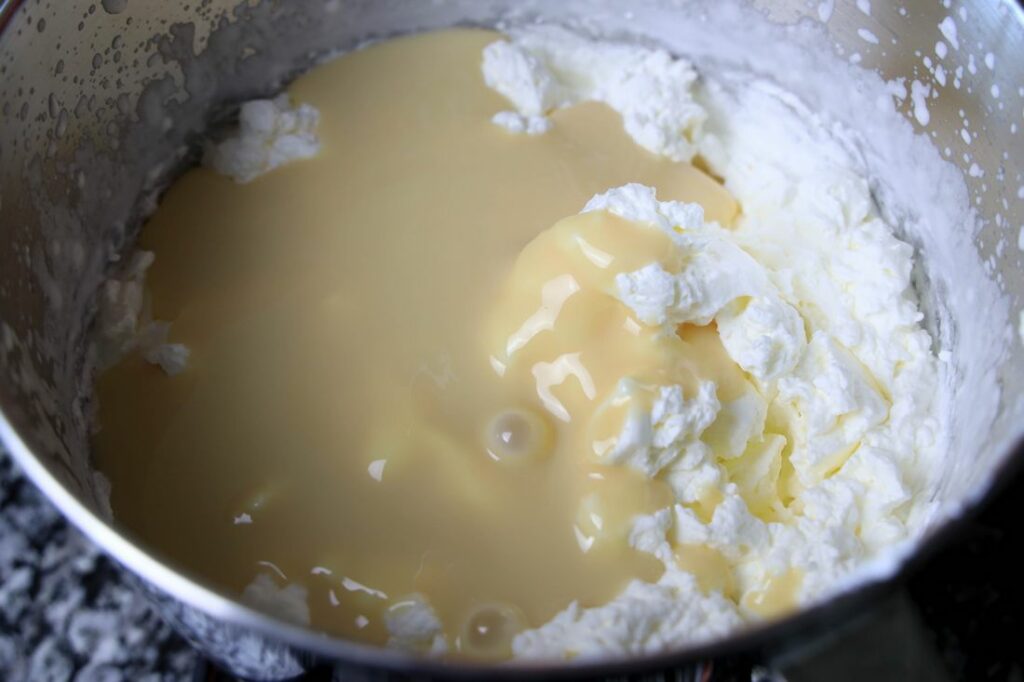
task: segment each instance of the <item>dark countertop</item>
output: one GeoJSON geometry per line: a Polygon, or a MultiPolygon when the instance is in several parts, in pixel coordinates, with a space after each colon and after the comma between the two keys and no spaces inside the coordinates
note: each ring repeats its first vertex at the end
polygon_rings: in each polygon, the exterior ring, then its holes
{"type": "MultiPolygon", "coordinates": [[[[0,681],[173,682],[192,680],[197,663],[196,654],[150,611],[145,601],[123,582],[117,568],[64,520],[27,480],[22,478],[6,455],[0,452],[0,681]]],[[[958,542],[937,554],[926,566],[908,579],[907,591],[925,631],[923,639],[941,661],[951,680],[984,680],[1024,682],[1024,536],[1024,477],[1018,477],[984,513],[968,524],[958,542]]],[[[718,663],[714,679],[751,679],[748,671],[718,663]]],[[[831,679],[855,679],[854,674],[827,675],[831,679]]],[[[859,651],[857,655],[870,661],[871,651],[859,651]]]]}
{"type": "Polygon", "coordinates": [[[1006,487],[992,503],[987,505],[979,516],[969,522],[957,541],[936,554],[923,569],[910,576],[907,587],[911,598],[918,609],[931,640],[953,680],[983,680],[1024,682],[1024,471],[1005,483],[1006,487]]]}
{"type": "Polygon", "coordinates": [[[72,680],[83,682],[175,682],[191,679],[195,663],[195,653],[157,618],[138,594],[122,582],[118,569],[60,515],[16,469],[6,454],[0,451],[0,680],[42,682],[72,680]]]}

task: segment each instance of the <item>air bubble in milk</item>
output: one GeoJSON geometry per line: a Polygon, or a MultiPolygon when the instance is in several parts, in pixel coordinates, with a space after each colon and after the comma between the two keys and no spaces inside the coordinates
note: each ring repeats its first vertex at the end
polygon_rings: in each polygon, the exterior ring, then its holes
{"type": "Polygon", "coordinates": [[[544,418],[539,414],[531,410],[521,409],[510,409],[501,411],[493,417],[486,428],[485,439],[487,452],[493,459],[503,462],[514,463],[535,460],[544,456],[550,452],[552,445],[550,429],[544,418]]]}
{"type": "Polygon", "coordinates": [[[101,0],[101,5],[106,12],[110,14],[118,14],[124,11],[127,7],[127,0],[101,0]]]}

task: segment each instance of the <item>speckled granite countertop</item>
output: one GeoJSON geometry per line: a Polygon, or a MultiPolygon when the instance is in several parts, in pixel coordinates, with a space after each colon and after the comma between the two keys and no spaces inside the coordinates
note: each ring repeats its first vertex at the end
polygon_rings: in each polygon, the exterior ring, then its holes
{"type": "Polygon", "coordinates": [[[191,680],[196,654],[157,617],[138,594],[122,582],[119,570],[75,529],[71,528],[29,481],[23,479],[7,455],[0,450],[0,681],[146,682],[191,680]]]}

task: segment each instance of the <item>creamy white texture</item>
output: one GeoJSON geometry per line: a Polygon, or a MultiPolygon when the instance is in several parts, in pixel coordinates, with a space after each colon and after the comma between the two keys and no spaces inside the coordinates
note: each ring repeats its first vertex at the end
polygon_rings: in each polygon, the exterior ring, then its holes
{"type": "Polygon", "coordinates": [[[492,116],[492,122],[511,133],[533,135],[543,134],[552,128],[551,120],[543,116],[533,115],[528,116],[509,111],[502,111],[492,116]]]}
{"type": "Polygon", "coordinates": [[[448,643],[444,635],[442,623],[428,602],[420,595],[414,594],[394,602],[388,609],[385,619],[386,626],[390,635],[388,645],[394,648],[426,654],[441,654],[448,650],[448,643]]]}
{"type": "MultiPolygon", "coordinates": [[[[510,40],[497,42],[484,49],[483,72],[486,83],[511,101],[519,115],[532,119],[583,101],[604,102],[620,113],[626,130],[640,146],[678,161],[689,161],[696,151],[696,142],[705,117],[704,110],[692,99],[692,89],[698,74],[687,61],[674,58],[666,52],[622,43],[596,42],[556,26],[537,26],[508,31],[510,40]]],[[[497,121],[508,128],[508,116],[497,121]]]]}
{"type": "Polygon", "coordinates": [[[189,350],[181,344],[167,342],[170,326],[167,322],[150,320],[146,308],[144,283],[147,271],[154,261],[154,253],[140,250],[134,253],[118,277],[112,277],[104,283],[100,299],[97,324],[99,341],[97,349],[101,366],[111,365],[133,350],[139,350],[146,361],[159,366],[169,375],[175,375],[185,370],[188,364],[189,350]]]}
{"type": "Polygon", "coordinates": [[[650,410],[632,410],[628,416],[622,430],[614,444],[606,451],[594,457],[603,464],[628,466],[650,478],[655,477],[691,449],[702,447],[699,438],[715,419],[720,407],[713,382],[705,381],[700,384],[697,394],[688,400],[681,385],[651,386],[641,384],[631,378],[623,378],[608,403],[652,404],[650,410]]]}
{"type": "MultiPolygon", "coordinates": [[[[668,232],[687,255],[685,268],[672,274],[655,264],[617,278],[618,296],[645,325],[663,326],[668,334],[679,323],[717,324],[724,348],[755,384],[758,395],[727,406],[733,428],[700,440],[704,428],[677,428],[659,440],[657,425],[693,423],[694,401],[663,401],[648,415],[623,429],[614,461],[670,482],[679,504],[638,521],[633,544],[664,559],[677,598],[690,600],[705,615],[691,627],[676,631],[663,602],[638,596],[657,587],[632,585],[609,604],[584,611],[574,604],[547,625],[516,637],[514,651],[520,657],[633,653],[715,636],[723,621],[758,617],[740,600],[702,601],[700,590],[680,591],[670,546],[706,546],[718,551],[734,566],[740,594],[754,594],[794,570],[801,576],[796,599],[803,604],[828,594],[864,562],[915,533],[934,510],[928,496],[936,487],[940,461],[937,365],[910,280],[914,253],[877,214],[867,183],[843,147],[786,92],[757,80],[738,91],[710,81],[697,92],[690,78],[685,99],[702,110],[694,116],[692,145],[740,202],[743,214],[730,230],[704,221],[698,206],[658,202],[649,187],[626,186],[595,197],[584,210],[605,210],[668,232]],[[770,514],[753,514],[747,500],[765,497],[759,477],[778,477],[783,457],[794,470],[785,493],[793,498],[770,514]],[[708,521],[687,505],[713,492],[721,498],[708,521]],[[726,461],[745,453],[754,465],[733,481],[726,461]],[[767,414],[786,423],[790,440],[764,432],[767,414]],[[703,440],[715,440],[715,454],[703,440]]],[[[568,38],[560,30],[529,28],[510,33],[510,42],[495,43],[484,63],[486,81],[512,101],[521,113],[539,114],[581,99],[618,100],[610,95],[571,98],[561,95],[561,69],[571,70],[573,83],[588,83],[586,66],[554,66],[565,52],[588,51],[593,82],[616,83],[599,74],[623,47],[568,38]],[[607,49],[606,61],[592,55],[607,49]]],[[[630,127],[624,112],[625,126],[640,144],[674,159],[681,156],[644,142],[630,127]]],[[[633,47],[632,63],[679,64],[638,56],[645,48],[633,47]]],[[[725,408],[717,400],[703,405],[711,420],[725,408]]]]}
{"type": "MultiPolygon", "coordinates": [[[[917,393],[935,387],[935,367],[915,310],[907,306],[903,325],[892,323],[881,331],[865,319],[861,337],[888,333],[900,356],[891,375],[876,376],[868,367],[887,367],[886,358],[864,357],[841,345],[829,330],[795,311],[814,302],[777,288],[767,268],[750,257],[740,257],[736,244],[747,228],[743,221],[734,232],[703,224],[693,206],[658,202],[650,189],[632,185],[595,197],[585,210],[606,210],[671,233],[679,246],[694,257],[677,275],[632,278],[647,283],[647,293],[636,304],[635,290],[620,286],[620,297],[645,324],[673,324],[726,319],[730,334],[752,341],[738,350],[722,341],[738,365],[751,345],[784,349],[767,354],[786,358],[769,373],[761,365],[748,370],[757,383],[759,397],[737,402],[724,447],[714,452],[700,437],[721,412],[713,383],[705,381],[692,401],[683,400],[682,392],[662,386],[651,413],[629,420],[605,463],[626,465],[651,477],[660,476],[672,486],[677,504],[635,522],[632,545],[663,560],[667,571],[656,585],[635,582],[608,604],[587,610],[573,604],[547,624],[516,637],[513,650],[520,657],[578,656],[649,652],[674,644],[713,637],[744,620],[758,617],[742,599],[730,600],[718,592],[701,593],[694,577],[677,567],[671,547],[704,546],[718,551],[733,565],[740,595],[756,595],[793,569],[802,577],[797,597],[803,604],[828,592],[863,560],[909,535],[908,518],[925,503],[928,462],[934,455],[936,421],[928,401],[917,393]],[[764,431],[767,398],[770,410],[791,409],[789,461],[797,473],[796,493],[779,520],[760,519],[748,506],[748,483],[731,475],[722,458],[755,452],[755,464],[736,475],[752,479],[755,487],[777,475],[785,439],[766,435],[761,446],[750,440],[764,431]],[[719,282],[706,301],[678,302],[693,268],[698,274],[695,282],[719,282]],[[780,310],[781,323],[764,324],[764,314],[735,313],[737,298],[749,298],[744,311],[762,300],[780,310]],[[689,505],[707,497],[712,489],[721,499],[707,523],[689,505]]],[[[800,283],[801,277],[824,276],[807,266],[822,261],[823,252],[815,259],[791,260],[787,284],[800,283]]],[[[909,255],[888,231],[874,231],[876,250],[888,247],[909,260],[909,255]]],[[[874,258],[859,265],[865,277],[877,276],[876,269],[899,265],[874,258]]],[[[898,292],[907,297],[908,277],[898,292]]],[[[634,390],[626,381],[620,391],[634,390]]]]}
{"type": "Polygon", "coordinates": [[[630,185],[596,197],[585,207],[584,211],[606,210],[633,221],[652,223],[665,230],[691,255],[687,268],[674,277],[655,264],[618,278],[620,299],[632,308],[643,323],[663,325],[668,331],[683,323],[706,325],[714,319],[718,322],[723,343],[737,364],[761,380],[770,380],[793,368],[805,344],[801,321],[795,310],[780,298],[757,263],[729,237],[729,233],[715,223],[705,224],[700,205],[658,204],[651,188],[630,185]]]}
{"type": "MultiPolygon", "coordinates": [[[[787,94],[763,83],[736,95],[709,84],[707,100],[713,123],[701,146],[705,157],[743,206],[743,215],[734,232],[736,243],[758,261],[782,297],[799,310],[808,331],[809,349],[793,373],[779,388],[802,411],[810,438],[825,438],[840,448],[859,439],[864,445],[883,450],[898,465],[913,493],[925,493],[935,484],[940,457],[936,441],[940,429],[934,404],[939,390],[931,337],[921,327],[922,316],[911,282],[914,249],[894,236],[892,229],[876,214],[867,181],[853,170],[855,164],[829,134],[801,112],[787,94]],[[829,401],[811,409],[814,393],[829,401]]],[[[805,486],[821,478],[811,465],[825,455],[820,442],[796,468],[805,486]]],[[[906,520],[927,509],[923,499],[920,506],[900,515],[906,520]]]]}
{"type": "Polygon", "coordinates": [[[110,364],[134,347],[139,331],[140,317],[143,311],[145,294],[144,285],[146,272],[154,260],[154,253],[145,251],[136,251],[116,278],[112,277],[104,282],[100,296],[97,326],[100,338],[99,349],[101,364],[110,364]]]}
{"type": "Polygon", "coordinates": [[[726,635],[743,623],[733,603],[717,592],[703,594],[692,574],[670,567],[656,583],[633,580],[615,600],[601,607],[584,609],[575,602],[542,627],[519,634],[514,643],[516,655],[537,658],[562,658],[568,652],[581,657],[623,656],[659,652],[685,641],[692,641],[698,632],[702,638],[726,635]]]}
{"type": "Polygon", "coordinates": [[[300,625],[308,625],[310,621],[307,590],[301,585],[290,583],[279,586],[277,581],[267,573],[259,573],[243,591],[241,598],[244,603],[253,608],[273,615],[289,622],[300,625]]]}
{"type": "Polygon", "coordinates": [[[170,332],[171,323],[163,322],[152,322],[145,326],[141,335],[139,344],[142,351],[142,356],[147,362],[157,365],[171,377],[181,373],[187,368],[190,351],[183,343],[169,343],[167,339],[170,332]]]}
{"type": "Polygon", "coordinates": [[[204,163],[222,174],[232,177],[236,182],[243,183],[249,182],[261,175],[289,162],[314,156],[318,153],[320,146],[316,131],[320,115],[314,107],[304,104],[292,108],[288,95],[284,94],[270,100],[252,100],[241,105],[239,112],[239,123],[237,133],[207,148],[204,163]]]}

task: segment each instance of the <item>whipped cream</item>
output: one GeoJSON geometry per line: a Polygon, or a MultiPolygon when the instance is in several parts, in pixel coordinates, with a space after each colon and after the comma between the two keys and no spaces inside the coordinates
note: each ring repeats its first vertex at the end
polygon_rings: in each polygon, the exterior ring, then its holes
{"type": "MultiPolygon", "coordinates": [[[[935,385],[935,364],[913,306],[895,306],[903,321],[862,317],[859,339],[874,342],[844,345],[828,327],[797,312],[813,302],[794,293],[802,278],[820,277],[828,251],[813,259],[788,259],[784,289],[773,271],[738,247],[755,218],[746,216],[732,232],[702,221],[700,206],[658,201],[650,188],[630,184],[593,198],[584,211],[604,210],[668,233],[686,254],[686,266],[677,274],[645,268],[618,278],[619,297],[645,325],[663,326],[668,334],[681,322],[717,323],[725,350],[754,380],[757,393],[740,397],[724,408],[716,398],[714,382],[702,382],[692,400],[684,399],[680,387],[660,387],[650,413],[630,418],[603,463],[624,466],[669,482],[677,503],[635,521],[630,544],[663,560],[665,572],[657,584],[634,582],[608,604],[584,610],[575,602],[546,625],[520,634],[512,646],[519,657],[586,656],[645,653],[685,642],[710,638],[760,615],[757,604],[773,583],[796,571],[800,577],[795,600],[803,604],[827,593],[866,558],[909,535],[912,512],[923,504],[936,427],[930,405],[917,391],[935,385]],[[731,564],[737,582],[735,599],[698,589],[697,578],[679,567],[672,548],[697,546],[714,549],[731,564]],[[777,490],[787,437],[790,450],[786,459],[796,472],[786,491],[777,490]],[[883,333],[899,346],[900,361],[877,357],[883,333]],[[709,521],[702,520],[695,506],[712,495],[720,498],[709,521]],[[788,421],[783,434],[766,431],[767,413],[788,421]],[[720,438],[700,437],[728,410],[720,438]],[[891,374],[874,373],[872,367],[892,367],[891,374]],[[783,508],[782,495],[794,497],[783,508]],[[902,372],[912,372],[909,387],[902,372]]],[[[893,264],[876,259],[871,248],[856,272],[877,282],[893,264]]],[[[879,244],[910,260],[910,253],[885,229],[870,231],[879,244]]],[[[890,282],[899,292],[888,292],[894,302],[909,298],[909,267],[904,267],[905,279],[890,282]]],[[[643,390],[625,379],[617,392],[643,390]]],[[[853,228],[876,220],[868,211],[853,228]]],[[[840,188],[841,195],[862,198],[848,188],[840,188]]]]}
{"type": "MultiPolygon", "coordinates": [[[[698,84],[691,66],[658,50],[590,41],[554,27],[519,28],[484,51],[485,82],[510,100],[520,116],[538,116],[585,99],[605,102],[622,113],[625,129],[645,148],[679,161],[699,155],[742,205],[741,216],[729,229],[704,219],[700,206],[658,201],[651,188],[631,184],[594,197],[583,211],[606,211],[665,232],[685,255],[683,268],[672,273],[656,263],[616,277],[617,295],[642,324],[672,333],[680,323],[716,324],[724,349],[750,379],[752,390],[723,405],[710,382],[688,399],[671,387],[658,387],[650,412],[629,419],[605,461],[669,482],[677,500],[672,506],[635,520],[631,544],[662,559],[666,571],[658,584],[634,583],[608,604],[585,610],[575,603],[541,627],[521,633],[513,643],[519,657],[637,654],[711,637],[761,615],[760,605],[774,586],[792,583],[796,603],[804,604],[831,594],[864,562],[913,535],[934,510],[928,494],[936,487],[942,426],[937,416],[938,369],[911,282],[914,252],[879,215],[857,163],[818,120],[787,92],[755,80],[736,88],[714,81],[698,84]],[[673,556],[674,547],[707,547],[730,563],[737,583],[733,595],[702,589],[673,556]],[[667,116],[639,113],[648,105],[665,114],[660,98],[636,95],[649,88],[672,94],[678,118],[658,130],[676,138],[676,146],[656,142],[637,120],[667,122],[667,116]],[[709,518],[699,513],[699,500],[718,499],[709,518]]],[[[619,392],[645,390],[623,379],[619,392]]]]}
{"type": "Polygon", "coordinates": [[[308,603],[308,594],[306,588],[298,584],[290,583],[279,586],[277,581],[267,573],[259,573],[243,591],[241,597],[242,602],[255,609],[275,616],[293,624],[306,625],[310,624],[310,615],[308,603]]]}
{"type": "Polygon", "coordinates": [[[692,91],[698,75],[688,61],[673,58],[668,52],[623,43],[595,42],[554,25],[508,30],[509,40],[496,42],[486,47],[483,57],[483,72],[486,84],[508,98],[525,122],[518,122],[507,114],[500,114],[495,122],[511,130],[530,132],[543,132],[535,121],[557,109],[586,101],[605,102],[622,115],[625,129],[641,147],[678,161],[689,161],[696,152],[696,142],[706,115],[704,109],[693,100],[692,91]]]}
{"type": "Polygon", "coordinates": [[[166,322],[149,320],[145,304],[145,276],[155,257],[152,252],[140,250],[134,253],[118,276],[105,281],[100,294],[97,325],[98,329],[97,351],[101,368],[110,366],[133,350],[139,350],[146,361],[161,367],[165,373],[172,376],[183,372],[188,365],[189,351],[183,344],[166,342],[171,325],[166,322]]]}
{"type": "Polygon", "coordinates": [[[440,620],[425,598],[420,595],[414,594],[390,604],[385,616],[385,624],[389,633],[388,647],[434,655],[444,653],[448,648],[448,643],[440,620]]]}
{"type": "Polygon", "coordinates": [[[511,111],[502,111],[492,116],[492,123],[505,129],[511,133],[518,134],[537,135],[547,133],[552,127],[552,122],[544,116],[533,115],[527,116],[511,111]]]}
{"type": "Polygon", "coordinates": [[[145,293],[144,284],[146,272],[155,259],[154,253],[140,250],[131,255],[119,274],[106,280],[101,289],[97,322],[99,341],[100,364],[107,367],[135,347],[138,337],[141,317],[143,312],[145,293]]]}
{"type": "Polygon", "coordinates": [[[689,399],[685,399],[683,387],[678,385],[658,386],[643,385],[631,378],[623,378],[608,400],[609,404],[629,402],[634,405],[648,402],[641,399],[640,394],[651,394],[650,411],[635,410],[631,411],[614,445],[595,458],[603,464],[628,466],[650,478],[654,478],[690,448],[701,447],[698,439],[716,418],[720,405],[715,393],[715,383],[708,381],[701,382],[696,395],[689,399]]]}
{"type": "Polygon", "coordinates": [[[319,152],[320,144],[316,133],[320,112],[306,103],[293,108],[287,93],[270,100],[254,100],[243,103],[240,108],[237,132],[218,143],[208,145],[204,157],[204,164],[240,183],[246,183],[276,168],[293,161],[313,157],[319,152]]]}
{"type": "Polygon", "coordinates": [[[733,604],[718,592],[703,593],[692,574],[674,568],[667,570],[656,583],[633,580],[620,595],[606,605],[587,609],[574,602],[542,627],[522,633],[513,641],[516,656],[553,659],[564,657],[568,651],[579,657],[623,656],[662,651],[684,641],[692,641],[696,632],[703,638],[724,636],[744,623],[733,604]]]}
{"type": "Polygon", "coordinates": [[[143,359],[150,363],[159,366],[168,376],[174,376],[181,373],[187,368],[190,352],[184,344],[167,342],[167,338],[170,332],[170,323],[158,321],[147,324],[140,335],[140,345],[142,352],[143,359]]]}

